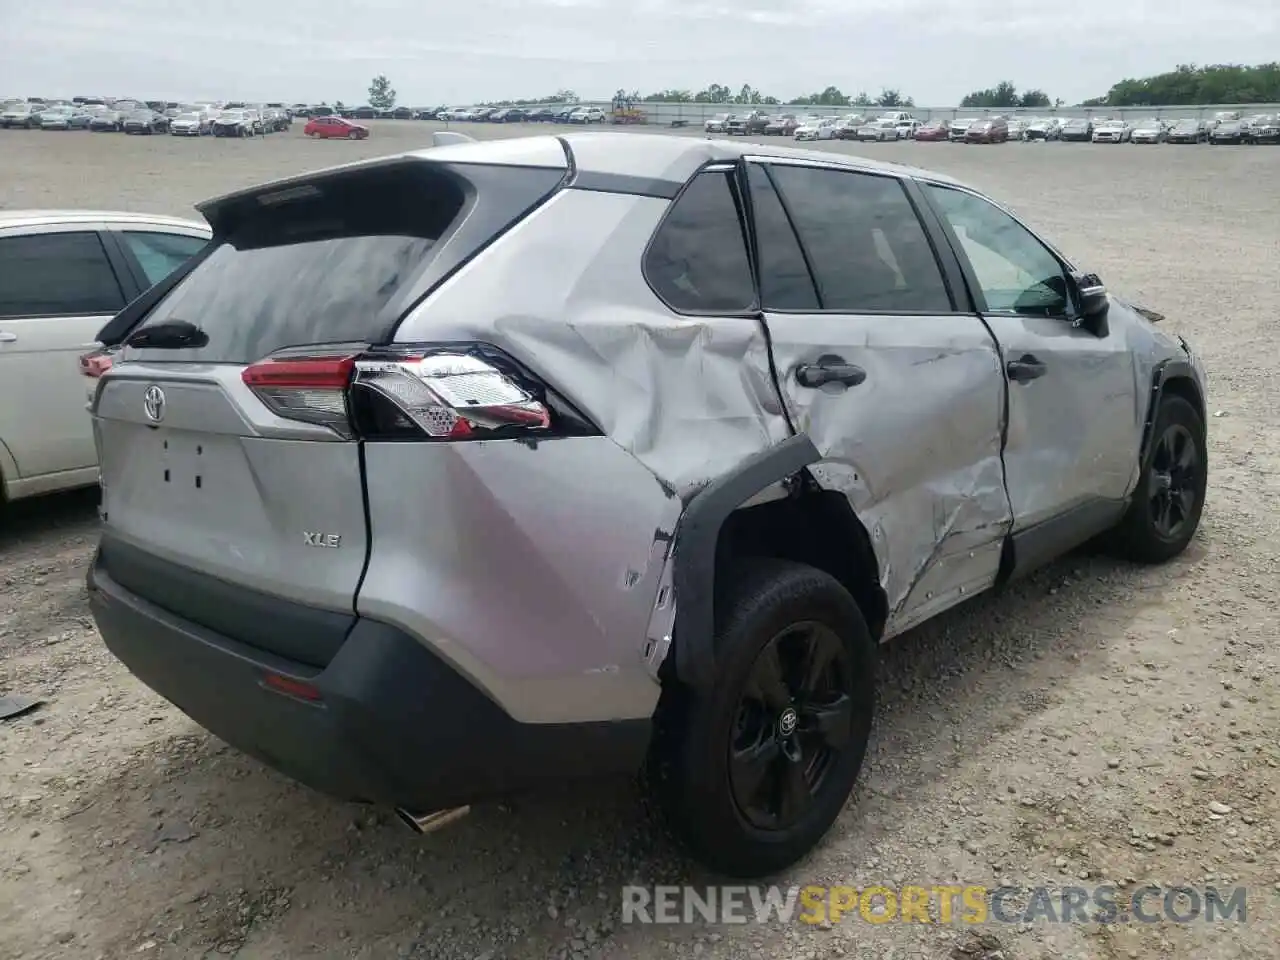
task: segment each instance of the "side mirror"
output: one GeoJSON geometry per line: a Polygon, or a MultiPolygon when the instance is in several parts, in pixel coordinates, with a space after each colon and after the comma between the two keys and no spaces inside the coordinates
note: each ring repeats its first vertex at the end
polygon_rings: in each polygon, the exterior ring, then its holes
{"type": "Polygon", "coordinates": [[[1109,295],[1105,286],[1096,274],[1084,274],[1074,273],[1072,278],[1077,290],[1080,313],[1078,325],[1084,327],[1100,337],[1106,335],[1109,330],[1107,319],[1110,303],[1109,295]]]}

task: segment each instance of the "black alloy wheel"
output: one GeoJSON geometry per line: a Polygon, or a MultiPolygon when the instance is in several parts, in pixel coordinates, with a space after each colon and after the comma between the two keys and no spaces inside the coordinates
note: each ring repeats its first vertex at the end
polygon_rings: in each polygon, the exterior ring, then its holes
{"type": "Polygon", "coordinates": [[[1185,525],[1193,520],[1198,494],[1197,486],[1200,467],[1196,443],[1187,427],[1178,422],[1168,426],[1155,442],[1148,479],[1147,497],[1153,525],[1157,533],[1170,540],[1178,539],[1185,525]]]}
{"type": "Polygon", "coordinates": [[[784,830],[796,823],[809,809],[842,751],[848,746],[852,727],[852,701],[847,693],[852,665],[847,649],[829,626],[815,622],[794,623],[767,643],[757,658],[738,707],[730,752],[730,779],[735,802],[746,820],[760,829],[784,830]]]}

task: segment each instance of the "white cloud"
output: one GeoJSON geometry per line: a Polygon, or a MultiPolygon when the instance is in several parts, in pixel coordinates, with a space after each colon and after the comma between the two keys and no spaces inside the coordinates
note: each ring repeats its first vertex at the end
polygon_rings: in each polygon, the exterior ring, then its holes
{"type": "Polygon", "coordinates": [[[1273,0],[1077,0],[1065,5],[1039,0],[672,0],[471,0],[443,6],[404,0],[364,0],[360,5],[322,0],[221,0],[206,13],[162,0],[44,0],[19,6],[15,1],[4,18],[5,53],[0,59],[0,95],[126,94],[145,97],[238,97],[359,102],[373,74],[386,72],[404,102],[412,105],[538,95],[569,87],[584,96],[607,98],[617,89],[702,88],[713,81],[735,88],[746,83],[784,99],[834,84],[849,93],[897,87],[923,105],[950,105],[966,92],[1007,79],[1024,88],[1037,87],[1070,102],[1102,93],[1118,79],[1168,70],[1180,62],[1263,62],[1280,52],[1280,4],[1273,0]]]}

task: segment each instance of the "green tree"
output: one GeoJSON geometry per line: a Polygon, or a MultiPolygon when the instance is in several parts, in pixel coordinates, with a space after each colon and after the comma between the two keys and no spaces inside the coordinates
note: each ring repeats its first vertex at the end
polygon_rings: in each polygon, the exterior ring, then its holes
{"type": "Polygon", "coordinates": [[[798,104],[829,106],[847,106],[850,99],[834,86],[829,86],[820,93],[814,93],[807,96],[795,98],[792,102],[798,104]]]}
{"type": "Polygon", "coordinates": [[[1173,71],[1144,78],[1126,78],[1111,87],[1107,95],[1086,101],[1084,105],[1113,106],[1157,106],[1170,105],[1271,103],[1280,100],[1280,61],[1251,66],[1226,64],[1203,66],[1180,64],[1173,71]]]}
{"type": "Polygon", "coordinates": [[[716,103],[728,103],[732,101],[733,97],[732,91],[727,87],[719,84],[711,84],[709,87],[695,94],[693,99],[697,102],[716,103]]]}
{"type": "Polygon", "coordinates": [[[860,91],[851,101],[851,105],[858,107],[869,107],[874,106],[874,102],[866,91],[860,91]]]}
{"type": "Polygon", "coordinates": [[[904,108],[914,107],[914,100],[910,97],[903,97],[898,89],[884,88],[880,96],[875,99],[874,105],[887,108],[904,108]]]}
{"type": "Polygon", "coordinates": [[[1042,90],[1036,89],[1023,92],[1019,99],[1019,106],[1023,107],[1032,108],[1048,107],[1052,105],[1050,98],[1042,90]]]}
{"type": "Polygon", "coordinates": [[[379,75],[372,79],[368,92],[369,96],[369,105],[377,110],[389,110],[395,107],[396,91],[390,86],[390,82],[385,75],[379,75]]]}
{"type": "Polygon", "coordinates": [[[1016,88],[1011,82],[1002,81],[995,87],[973,92],[963,97],[960,104],[961,108],[1005,108],[1018,106],[1020,102],[1016,88]]]}
{"type": "Polygon", "coordinates": [[[692,91],[684,90],[668,89],[655,92],[644,97],[643,100],[649,102],[658,102],[681,103],[693,101],[694,97],[692,91]]]}

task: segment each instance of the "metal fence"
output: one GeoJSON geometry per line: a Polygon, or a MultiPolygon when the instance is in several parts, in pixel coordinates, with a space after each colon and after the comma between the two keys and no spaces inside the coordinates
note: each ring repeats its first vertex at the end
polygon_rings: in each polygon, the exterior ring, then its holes
{"type": "MultiPolygon", "coordinates": [[[[791,113],[799,117],[814,115],[829,116],[859,113],[868,116],[875,116],[890,110],[908,110],[914,117],[925,120],[992,115],[1034,117],[1055,116],[1067,118],[1078,117],[1104,117],[1133,120],[1152,117],[1169,118],[1209,119],[1219,111],[1239,111],[1242,115],[1259,114],[1280,114],[1280,104],[1257,104],[1239,105],[1223,104],[1184,106],[1021,108],[990,108],[922,107],[898,108],[835,106],[816,106],[805,104],[760,105],[697,103],[636,102],[632,108],[644,114],[647,124],[665,126],[677,124],[700,125],[706,120],[719,114],[745,113],[757,109],[771,115],[791,113]]],[[[586,107],[599,107],[610,113],[613,105],[607,101],[583,101],[580,105],[586,107]]]]}

